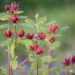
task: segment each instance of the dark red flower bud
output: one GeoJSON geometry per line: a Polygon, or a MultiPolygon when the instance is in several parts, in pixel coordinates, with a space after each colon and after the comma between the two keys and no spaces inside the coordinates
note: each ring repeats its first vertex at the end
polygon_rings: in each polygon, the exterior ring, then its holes
{"type": "Polygon", "coordinates": [[[10,12],[11,15],[14,15],[14,9],[11,9],[10,12]]]}
{"type": "Polygon", "coordinates": [[[50,37],[49,40],[49,42],[54,43],[56,39],[54,38],[56,37],[50,37]]]}
{"type": "Polygon", "coordinates": [[[15,10],[19,9],[18,8],[18,5],[15,1],[11,3],[11,8],[15,10]]]}
{"type": "Polygon", "coordinates": [[[29,47],[31,48],[29,49],[34,51],[36,47],[36,46],[37,45],[33,44],[29,47]]]}
{"type": "Polygon", "coordinates": [[[74,56],[71,58],[71,62],[74,63],[75,63],[75,56],[74,56]]]}
{"type": "Polygon", "coordinates": [[[64,62],[65,65],[69,66],[70,64],[70,57],[68,58],[66,58],[64,62]]]}
{"type": "Polygon", "coordinates": [[[11,30],[7,30],[4,32],[4,36],[8,37],[9,39],[12,35],[12,31],[11,30]]]}
{"type": "Polygon", "coordinates": [[[41,47],[37,49],[36,52],[38,55],[42,54],[43,53],[43,49],[41,47]]]}
{"type": "Polygon", "coordinates": [[[31,32],[26,34],[28,35],[26,36],[28,40],[29,39],[32,40],[34,36],[35,35],[31,32]]]}
{"type": "Polygon", "coordinates": [[[37,34],[39,35],[38,36],[40,40],[44,40],[46,37],[46,35],[42,32],[41,32],[37,34]]]}
{"type": "Polygon", "coordinates": [[[39,48],[39,44],[37,44],[36,47],[37,50],[39,48]]]}
{"type": "Polygon", "coordinates": [[[15,23],[18,21],[18,17],[19,16],[15,15],[13,16],[12,17],[12,22],[15,23]]]}
{"type": "Polygon", "coordinates": [[[24,30],[19,30],[19,37],[23,37],[25,33],[24,30]]]}
{"type": "Polygon", "coordinates": [[[4,9],[6,10],[4,11],[9,11],[10,8],[9,5],[5,5],[4,9]]]}
{"type": "Polygon", "coordinates": [[[34,50],[38,49],[39,45],[40,44],[35,45],[37,44],[31,44],[30,46],[30,50],[36,51],[34,50]]]}
{"type": "Polygon", "coordinates": [[[40,52],[42,55],[43,51],[43,50],[40,46],[39,50],[40,48],[40,52]]]}
{"type": "Polygon", "coordinates": [[[58,30],[58,24],[52,24],[49,29],[49,30],[50,33],[54,33],[55,35],[57,28],[58,30]]]}

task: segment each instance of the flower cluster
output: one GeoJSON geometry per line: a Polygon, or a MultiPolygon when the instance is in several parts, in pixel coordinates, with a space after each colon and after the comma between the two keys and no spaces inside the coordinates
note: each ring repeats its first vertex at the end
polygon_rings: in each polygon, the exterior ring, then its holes
{"type": "Polygon", "coordinates": [[[59,27],[58,28],[58,24],[52,24],[49,28],[49,33],[50,35],[49,42],[54,43],[56,39],[55,36],[56,33],[59,27]]]}
{"type": "Polygon", "coordinates": [[[72,56],[70,59],[70,57],[65,59],[64,62],[65,65],[68,66],[72,64],[75,64],[75,56],[72,56]]]}
{"type": "MultiPolygon", "coordinates": [[[[19,8],[18,9],[18,5],[15,1],[11,3],[11,6],[7,5],[4,6],[5,11],[6,11],[10,12],[8,14],[10,15],[9,20],[10,21],[15,24],[16,24],[19,19],[18,14],[14,12],[17,12],[19,8]]],[[[11,33],[13,33],[11,29],[9,27],[4,33],[4,35],[8,38],[12,38],[10,37],[14,34],[11,33]]],[[[24,36],[25,33],[24,30],[19,30],[19,33],[16,34],[18,34],[18,38],[19,36],[20,38],[24,36]]]]}
{"type": "Polygon", "coordinates": [[[39,35],[38,36],[40,40],[44,40],[46,37],[46,35],[42,32],[41,32],[37,34],[39,35]]]}
{"type": "Polygon", "coordinates": [[[30,50],[34,51],[39,55],[43,53],[43,48],[40,47],[39,44],[31,44],[30,46],[30,50]]]}

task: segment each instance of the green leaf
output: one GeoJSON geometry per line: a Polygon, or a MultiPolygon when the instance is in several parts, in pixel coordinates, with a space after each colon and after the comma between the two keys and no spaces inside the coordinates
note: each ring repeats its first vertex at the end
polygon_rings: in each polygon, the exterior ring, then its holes
{"type": "Polygon", "coordinates": [[[29,75],[34,75],[34,73],[33,72],[29,72],[29,75]]]}
{"type": "Polygon", "coordinates": [[[43,75],[49,75],[48,72],[47,66],[45,65],[43,65],[43,70],[44,68],[43,75]]]}
{"type": "Polygon", "coordinates": [[[11,39],[7,39],[7,40],[1,42],[0,45],[2,47],[8,46],[11,42],[11,39]]]}
{"type": "Polygon", "coordinates": [[[51,45],[52,48],[56,48],[60,46],[60,42],[56,42],[51,45]]]}
{"type": "Polygon", "coordinates": [[[57,21],[51,21],[45,24],[46,26],[50,26],[50,25],[55,23],[57,21]]]}
{"type": "Polygon", "coordinates": [[[49,69],[51,71],[56,73],[56,75],[61,75],[61,71],[60,68],[57,67],[53,67],[49,69]]]}
{"type": "Polygon", "coordinates": [[[9,20],[9,15],[6,14],[8,13],[2,12],[4,13],[0,13],[0,20],[4,21],[9,20]]]}
{"type": "Polygon", "coordinates": [[[26,48],[30,49],[29,48],[29,47],[32,43],[32,41],[30,40],[20,40],[20,43],[26,46],[26,48]]]}
{"type": "Polygon", "coordinates": [[[35,65],[36,67],[36,62],[32,62],[31,66],[32,67],[30,68],[35,70],[36,69],[35,65]]]}
{"type": "Polygon", "coordinates": [[[41,66],[42,62],[42,61],[39,57],[38,61],[38,65],[41,66]]]}
{"type": "Polygon", "coordinates": [[[8,75],[8,73],[7,69],[4,68],[0,66],[0,75],[8,75]]]}
{"type": "Polygon", "coordinates": [[[66,30],[69,29],[69,26],[65,26],[59,29],[61,30],[58,31],[62,31],[61,32],[66,30]]]}
{"type": "Polygon", "coordinates": [[[15,60],[14,59],[11,63],[12,68],[15,69],[16,69],[17,65],[18,67],[18,62],[15,60]]]}
{"type": "Polygon", "coordinates": [[[18,25],[23,26],[29,27],[33,27],[33,25],[31,24],[22,23],[18,23],[18,25]]]}
{"type": "Polygon", "coordinates": [[[51,56],[41,56],[41,59],[43,63],[47,63],[52,61],[52,60],[51,56]]]}
{"type": "Polygon", "coordinates": [[[15,11],[15,14],[21,14],[25,11],[15,11]]]}
{"type": "Polygon", "coordinates": [[[35,13],[35,19],[37,20],[39,16],[38,12],[36,15],[35,13]]]}
{"type": "Polygon", "coordinates": [[[8,24],[2,24],[4,25],[0,25],[0,29],[3,29],[8,27],[8,24]]]}
{"type": "Polygon", "coordinates": [[[46,17],[42,17],[38,19],[37,23],[40,24],[44,24],[46,21],[46,17]]]}
{"type": "Polygon", "coordinates": [[[30,24],[35,24],[35,22],[31,19],[25,19],[25,23],[30,24]]]}
{"type": "Polygon", "coordinates": [[[11,50],[11,54],[12,58],[15,58],[15,54],[14,47],[15,49],[14,41],[13,41],[10,46],[11,50]]]}
{"type": "Polygon", "coordinates": [[[20,19],[26,19],[28,17],[26,16],[19,16],[20,19]]]}
{"type": "Polygon", "coordinates": [[[41,75],[42,73],[41,69],[38,69],[38,75],[41,75]]]}

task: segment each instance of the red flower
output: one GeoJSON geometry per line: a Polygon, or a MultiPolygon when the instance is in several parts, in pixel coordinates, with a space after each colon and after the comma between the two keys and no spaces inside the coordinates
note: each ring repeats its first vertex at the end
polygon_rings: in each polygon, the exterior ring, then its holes
{"type": "Polygon", "coordinates": [[[36,47],[36,46],[37,45],[33,44],[29,47],[31,48],[29,49],[34,51],[36,47]]]}
{"type": "Polygon", "coordinates": [[[4,9],[6,10],[4,11],[9,11],[10,8],[9,5],[5,5],[4,9]]]}
{"type": "Polygon", "coordinates": [[[11,9],[10,12],[11,15],[14,15],[14,9],[11,9]]]}
{"type": "Polygon", "coordinates": [[[30,46],[30,50],[31,50],[35,51],[39,46],[39,44],[35,45],[37,44],[31,44],[30,46]]]}
{"type": "Polygon", "coordinates": [[[58,30],[58,24],[52,24],[49,29],[49,30],[50,33],[54,33],[55,35],[57,28],[58,30]]]}
{"type": "Polygon", "coordinates": [[[39,35],[38,36],[40,40],[44,40],[46,37],[46,35],[42,32],[41,32],[37,34],[39,35]]]}
{"type": "Polygon", "coordinates": [[[15,1],[11,3],[11,8],[15,10],[19,9],[18,8],[18,5],[15,1]]]}
{"type": "Polygon", "coordinates": [[[15,23],[18,21],[18,17],[19,16],[15,15],[13,16],[12,17],[12,22],[15,23]]]}
{"type": "Polygon", "coordinates": [[[56,39],[54,38],[56,37],[50,37],[49,40],[49,42],[54,43],[56,39]]]}
{"type": "Polygon", "coordinates": [[[70,66],[70,57],[68,58],[66,58],[64,62],[64,64],[68,66],[69,64],[70,66]]]}
{"type": "Polygon", "coordinates": [[[41,47],[37,49],[36,52],[38,55],[42,54],[43,53],[43,49],[41,47]]]}
{"type": "Polygon", "coordinates": [[[11,30],[7,30],[4,32],[4,36],[8,37],[9,39],[12,35],[12,31],[11,30]]]}
{"type": "Polygon", "coordinates": [[[74,63],[75,63],[75,56],[74,56],[71,58],[71,62],[74,63]]]}
{"type": "Polygon", "coordinates": [[[31,32],[26,34],[28,35],[26,36],[28,40],[29,39],[32,40],[34,36],[35,35],[31,32]]]}
{"type": "Polygon", "coordinates": [[[19,30],[19,37],[23,37],[25,33],[24,30],[19,30]]]}

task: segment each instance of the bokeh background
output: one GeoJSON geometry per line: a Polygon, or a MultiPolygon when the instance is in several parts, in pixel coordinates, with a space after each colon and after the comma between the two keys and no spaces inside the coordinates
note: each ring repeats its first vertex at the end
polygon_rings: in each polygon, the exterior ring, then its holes
{"type": "MultiPolygon", "coordinates": [[[[19,5],[20,10],[24,10],[24,14],[22,15],[28,16],[30,18],[34,18],[34,15],[37,13],[39,13],[40,16],[47,16],[47,20],[50,21],[56,21],[56,23],[63,27],[64,26],[69,26],[69,29],[68,29],[63,32],[62,31],[62,36],[57,39],[61,44],[59,48],[57,48],[54,54],[56,54],[56,55],[60,60],[61,61],[62,61],[61,58],[64,59],[66,57],[68,57],[74,55],[75,43],[75,0],[15,0],[19,5]]],[[[0,63],[1,67],[2,65],[4,66],[8,63],[7,54],[5,51],[5,48],[1,48],[0,46],[0,63]]],[[[19,61],[23,60],[26,56],[27,54],[26,55],[22,49],[25,47],[21,45],[17,48],[18,52],[17,50],[17,55],[19,55],[19,61]]],[[[14,0],[0,0],[0,13],[3,12],[4,12],[4,5],[9,4],[14,0]]],[[[1,42],[1,41],[5,40],[5,36],[4,38],[3,33],[5,29],[0,29],[0,44],[1,42]]],[[[4,24],[5,22],[0,21],[0,25],[4,24]]],[[[17,26],[18,30],[19,29],[21,28],[17,26]]],[[[28,31],[32,31],[31,29],[28,31]]]]}

